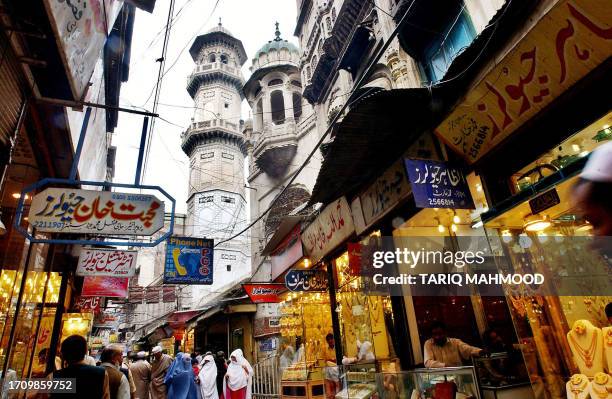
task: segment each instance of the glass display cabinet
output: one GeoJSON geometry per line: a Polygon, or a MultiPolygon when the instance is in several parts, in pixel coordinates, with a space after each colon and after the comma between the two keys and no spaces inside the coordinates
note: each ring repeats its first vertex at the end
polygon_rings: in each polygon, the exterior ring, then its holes
{"type": "Polygon", "coordinates": [[[326,343],[325,336],[332,331],[331,314],[328,293],[286,293],[280,306],[281,316],[280,322],[281,330],[281,346],[279,363],[281,371],[281,399],[322,399],[325,395],[323,373],[325,364],[323,354],[326,343]]]}
{"type": "Polygon", "coordinates": [[[361,399],[378,398],[376,363],[366,363],[354,364],[340,367],[340,380],[342,385],[341,389],[335,396],[336,399],[361,399]]]}
{"type": "Polygon", "coordinates": [[[389,373],[381,373],[382,380],[379,384],[383,387],[382,394],[382,399],[393,399],[399,397],[413,399],[481,399],[481,397],[474,367],[470,366],[459,367],[418,369],[397,374],[389,373]],[[394,392],[388,388],[391,384],[384,382],[395,375],[398,376],[396,383],[397,388],[394,392]]]}
{"type": "Polygon", "coordinates": [[[520,351],[495,353],[487,357],[479,357],[473,358],[473,362],[478,378],[483,399],[495,399],[534,398],[533,392],[527,371],[523,361],[520,351]]]}

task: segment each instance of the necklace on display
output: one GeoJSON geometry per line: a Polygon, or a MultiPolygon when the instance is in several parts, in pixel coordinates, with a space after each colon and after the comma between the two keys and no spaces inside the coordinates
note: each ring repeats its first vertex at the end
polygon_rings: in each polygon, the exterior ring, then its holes
{"type": "Polygon", "coordinates": [[[372,298],[369,298],[369,301],[371,313],[374,324],[375,325],[377,325],[380,319],[380,307],[376,297],[372,298]]]}
{"type": "Polygon", "coordinates": [[[593,366],[593,360],[597,345],[597,331],[593,329],[593,337],[587,349],[583,348],[574,337],[572,333],[569,334],[570,339],[572,342],[578,355],[584,362],[587,367],[590,368],[593,366]]]}
{"type": "Polygon", "coordinates": [[[608,347],[612,347],[612,328],[609,328],[606,333],[606,344],[608,347]]]}

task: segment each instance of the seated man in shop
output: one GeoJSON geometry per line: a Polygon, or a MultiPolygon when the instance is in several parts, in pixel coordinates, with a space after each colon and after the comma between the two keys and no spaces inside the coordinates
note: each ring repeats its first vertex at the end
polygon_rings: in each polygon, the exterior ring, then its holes
{"type": "Polygon", "coordinates": [[[483,356],[487,354],[487,351],[470,345],[456,338],[447,338],[446,327],[441,321],[433,321],[431,328],[431,338],[426,341],[424,345],[424,365],[428,368],[457,367],[462,365],[462,360],[467,360],[471,357],[476,356],[483,356]]]}

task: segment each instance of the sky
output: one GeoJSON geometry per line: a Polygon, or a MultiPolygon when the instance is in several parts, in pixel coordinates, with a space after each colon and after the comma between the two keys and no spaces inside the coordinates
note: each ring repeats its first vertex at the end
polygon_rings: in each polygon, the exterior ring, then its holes
{"type": "MultiPolygon", "coordinates": [[[[293,35],[296,19],[296,2],[292,0],[176,0],[165,65],[166,72],[163,78],[159,100],[158,112],[167,122],[159,118],[155,122],[148,163],[143,184],[160,186],[176,199],[177,213],[185,213],[188,187],[188,158],[180,148],[180,134],[189,123],[193,113],[193,102],[186,90],[187,77],[195,65],[188,51],[196,36],[204,33],[219,23],[220,17],[224,27],[231,31],[235,37],[242,41],[248,57],[242,69],[245,80],[249,77],[249,68],[254,52],[274,37],[275,22],[279,21],[281,36],[297,45],[297,39],[293,35]]],[[[120,105],[127,108],[153,109],[153,90],[157,80],[159,64],[155,60],[161,56],[164,32],[171,0],[157,0],[152,14],[137,9],[134,27],[129,78],[121,87],[120,105]]],[[[114,181],[120,183],[133,183],[143,120],[142,116],[120,113],[118,125],[113,136],[113,143],[117,148],[114,181]]],[[[243,101],[243,119],[248,119],[249,106],[243,101]]]]}

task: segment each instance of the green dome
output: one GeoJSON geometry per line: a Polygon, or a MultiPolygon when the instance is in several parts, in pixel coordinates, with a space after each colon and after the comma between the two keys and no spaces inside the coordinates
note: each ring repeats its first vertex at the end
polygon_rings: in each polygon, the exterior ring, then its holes
{"type": "Polygon", "coordinates": [[[297,46],[290,42],[280,37],[280,32],[278,27],[278,23],[277,21],[276,26],[275,38],[267,43],[258,50],[256,54],[256,57],[263,53],[267,53],[273,50],[279,51],[285,47],[289,52],[293,52],[299,55],[299,50],[297,46]]]}

